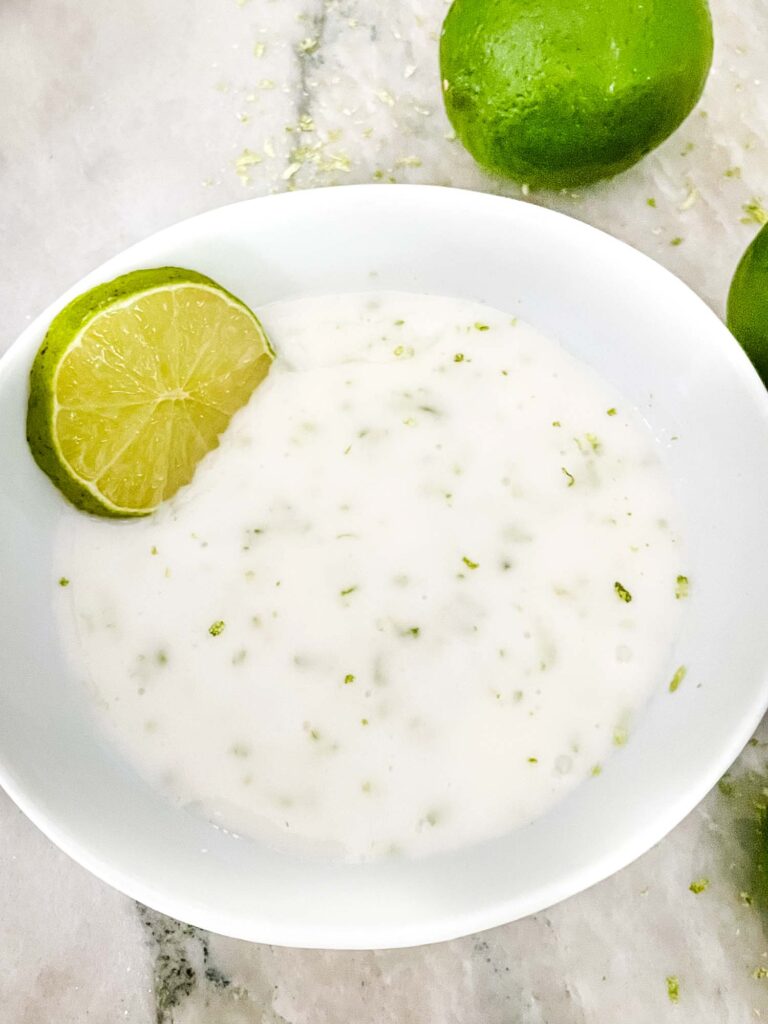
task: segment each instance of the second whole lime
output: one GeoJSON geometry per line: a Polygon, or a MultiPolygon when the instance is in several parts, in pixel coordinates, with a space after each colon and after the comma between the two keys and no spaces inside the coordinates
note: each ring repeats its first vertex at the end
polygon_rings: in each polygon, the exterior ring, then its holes
{"type": "Polygon", "coordinates": [[[744,349],[764,383],[768,388],[768,223],[760,231],[745,251],[734,275],[729,292],[727,306],[727,323],[729,328],[744,349]]]}
{"type": "Polygon", "coordinates": [[[577,186],[611,176],[631,166],[670,135],[687,116],[701,95],[711,64],[713,48],[712,23],[706,0],[455,0],[443,24],[440,48],[441,77],[447,113],[459,138],[481,166],[535,187],[560,188],[577,186]]]}

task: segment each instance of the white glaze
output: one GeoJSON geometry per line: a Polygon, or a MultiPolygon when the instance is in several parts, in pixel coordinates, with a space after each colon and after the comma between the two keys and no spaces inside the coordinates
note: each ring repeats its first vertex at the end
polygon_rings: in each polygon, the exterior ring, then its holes
{"type": "Polygon", "coordinates": [[[270,375],[183,492],[147,521],[117,523],[74,516],[60,537],[58,570],[72,582],[57,598],[72,658],[87,678],[111,735],[139,769],[214,821],[276,842],[356,859],[399,852],[416,855],[483,839],[536,817],[602,763],[652,689],[668,685],[669,653],[678,623],[675,576],[685,572],[679,541],[679,515],[649,433],[622,398],[556,344],[504,313],[458,299],[385,293],[311,298],[274,304],[259,312],[279,354],[270,375]],[[617,594],[617,580],[633,596],[628,604],[617,594]]]}

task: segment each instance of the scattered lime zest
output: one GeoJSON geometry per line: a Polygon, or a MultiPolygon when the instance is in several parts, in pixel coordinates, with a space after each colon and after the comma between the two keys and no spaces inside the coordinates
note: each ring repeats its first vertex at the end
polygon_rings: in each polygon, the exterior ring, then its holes
{"type": "Polygon", "coordinates": [[[553,428],[559,428],[562,426],[561,421],[557,420],[553,420],[551,424],[553,428]]]}
{"type": "Polygon", "coordinates": [[[351,673],[347,673],[344,678],[344,684],[347,685],[351,684],[355,682],[355,675],[351,673]]]}
{"type": "Polygon", "coordinates": [[[474,325],[475,329],[479,331],[486,331],[490,330],[490,326],[487,324],[479,322],[475,322],[474,325]]]}
{"type": "Polygon", "coordinates": [[[479,563],[473,561],[467,556],[463,556],[462,561],[470,570],[474,570],[479,567],[479,563]]]}
{"type": "Polygon", "coordinates": [[[67,577],[61,576],[58,582],[60,587],[64,588],[70,585],[70,581],[67,577]]]}
{"type": "Polygon", "coordinates": [[[669,693],[675,693],[683,681],[687,673],[687,669],[684,665],[680,665],[676,670],[669,684],[669,693]]]}
{"type": "Polygon", "coordinates": [[[340,596],[344,597],[354,592],[358,589],[357,585],[353,585],[353,586],[340,590],[340,596]]]}
{"type": "Polygon", "coordinates": [[[528,757],[527,759],[528,763],[535,764],[539,763],[538,762],[538,758],[536,757],[528,757]]]}
{"type": "Polygon", "coordinates": [[[596,763],[592,768],[590,773],[592,777],[596,777],[602,774],[602,767],[600,763],[596,763]]]}
{"type": "Polygon", "coordinates": [[[649,197],[646,201],[647,205],[652,208],[656,208],[657,205],[656,200],[654,197],[649,197]]]}
{"type": "Polygon", "coordinates": [[[689,580],[687,576],[683,575],[676,576],[675,599],[686,599],[689,595],[689,580]]]}
{"type": "Polygon", "coordinates": [[[617,415],[617,410],[615,407],[611,407],[606,411],[606,415],[612,417],[617,415]]]}
{"type": "Polygon", "coordinates": [[[453,358],[454,363],[460,363],[464,361],[465,357],[463,353],[456,353],[453,358]]]}
{"type": "Polygon", "coordinates": [[[364,726],[368,726],[370,721],[366,718],[362,718],[361,721],[361,725],[364,726]]]}
{"type": "Polygon", "coordinates": [[[709,888],[710,882],[708,878],[700,878],[692,881],[689,886],[690,891],[695,894],[700,894],[704,892],[709,888]]]}
{"type": "Polygon", "coordinates": [[[684,240],[682,236],[676,236],[670,240],[670,246],[676,247],[681,245],[684,240]]]}
{"type": "Polygon", "coordinates": [[[225,622],[222,620],[217,620],[211,624],[208,629],[209,634],[213,637],[217,637],[224,631],[225,627],[225,622]]]}
{"type": "Polygon", "coordinates": [[[614,590],[621,601],[628,603],[632,601],[632,594],[618,581],[614,581],[614,590]]]}
{"type": "Polygon", "coordinates": [[[565,467],[561,467],[562,473],[567,477],[568,481],[567,486],[570,487],[574,486],[575,482],[575,478],[565,467]]]}

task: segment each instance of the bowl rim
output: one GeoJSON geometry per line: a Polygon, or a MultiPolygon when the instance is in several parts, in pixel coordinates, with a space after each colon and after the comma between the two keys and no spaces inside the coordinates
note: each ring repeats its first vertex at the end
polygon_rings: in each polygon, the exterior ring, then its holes
{"type": "MultiPolygon", "coordinates": [[[[135,900],[201,928],[240,939],[293,947],[339,949],[403,948],[447,940],[501,925],[548,907],[589,888],[632,862],[666,836],[704,797],[740,754],[768,707],[768,678],[764,679],[762,689],[742,711],[739,726],[724,737],[718,751],[685,794],[659,811],[653,820],[598,857],[578,873],[562,871],[557,877],[520,897],[459,914],[454,911],[433,914],[430,920],[408,925],[375,924],[358,928],[330,926],[284,927],[273,921],[248,922],[192,898],[185,900],[168,895],[148,881],[95,854],[77,838],[76,829],[48,815],[35,795],[19,781],[0,750],[0,785],[35,826],[62,851],[101,880],[135,900]]],[[[331,200],[343,206],[346,195],[372,193],[381,198],[383,185],[363,184],[311,189],[231,202],[174,223],[139,240],[84,275],[33,319],[0,357],[0,382],[18,358],[23,358],[59,309],[98,279],[109,279],[114,265],[121,263],[152,240],[161,240],[190,225],[202,225],[234,207],[279,206],[322,201],[332,192],[331,200]]],[[[512,204],[526,209],[527,215],[561,225],[566,230],[582,232],[595,243],[644,261],[700,306],[720,332],[726,330],[721,320],[689,286],[642,252],[598,228],[561,213],[523,201],[488,193],[434,185],[387,185],[387,193],[397,205],[401,197],[417,195],[421,201],[454,202],[457,193],[465,203],[512,204]]],[[[730,362],[740,387],[761,405],[768,424],[768,393],[745,355],[734,355],[730,362]]]]}

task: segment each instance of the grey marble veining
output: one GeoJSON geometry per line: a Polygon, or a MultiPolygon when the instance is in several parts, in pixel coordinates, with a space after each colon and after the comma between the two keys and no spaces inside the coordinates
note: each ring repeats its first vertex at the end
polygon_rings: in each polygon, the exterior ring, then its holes
{"type": "MultiPolygon", "coordinates": [[[[218,205],[273,191],[367,181],[438,183],[521,196],[521,189],[482,173],[455,140],[442,110],[437,67],[437,35],[447,7],[441,0],[136,0],[89,6],[73,0],[6,0],[0,9],[4,58],[0,65],[0,298],[3,310],[0,348],[6,348],[32,315],[98,262],[162,226],[218,205]]],[[[342,1024],[596,1024],[741,1023],[768,1017],[768,864],[767,855],[768,732],[764,728],[724,782],[670,836],[632,866],[600,885],[546,912],[481,935],[414,950],[353,953],[287,950],[232,941],[170,920],[108,889],[62,855],[0,794],[0,1024],[134,1021],[138,1024],[342,1024]]],[[[698,108],[676,134],[641,164],[612,181],[574,193],[530,194],[526,199],[565,211],[623,238],[675,271],[721,314],[731,272],[768,205],[768,8],[762,0],[712,0],[717,42],[714,70],[698,108]]]]}

